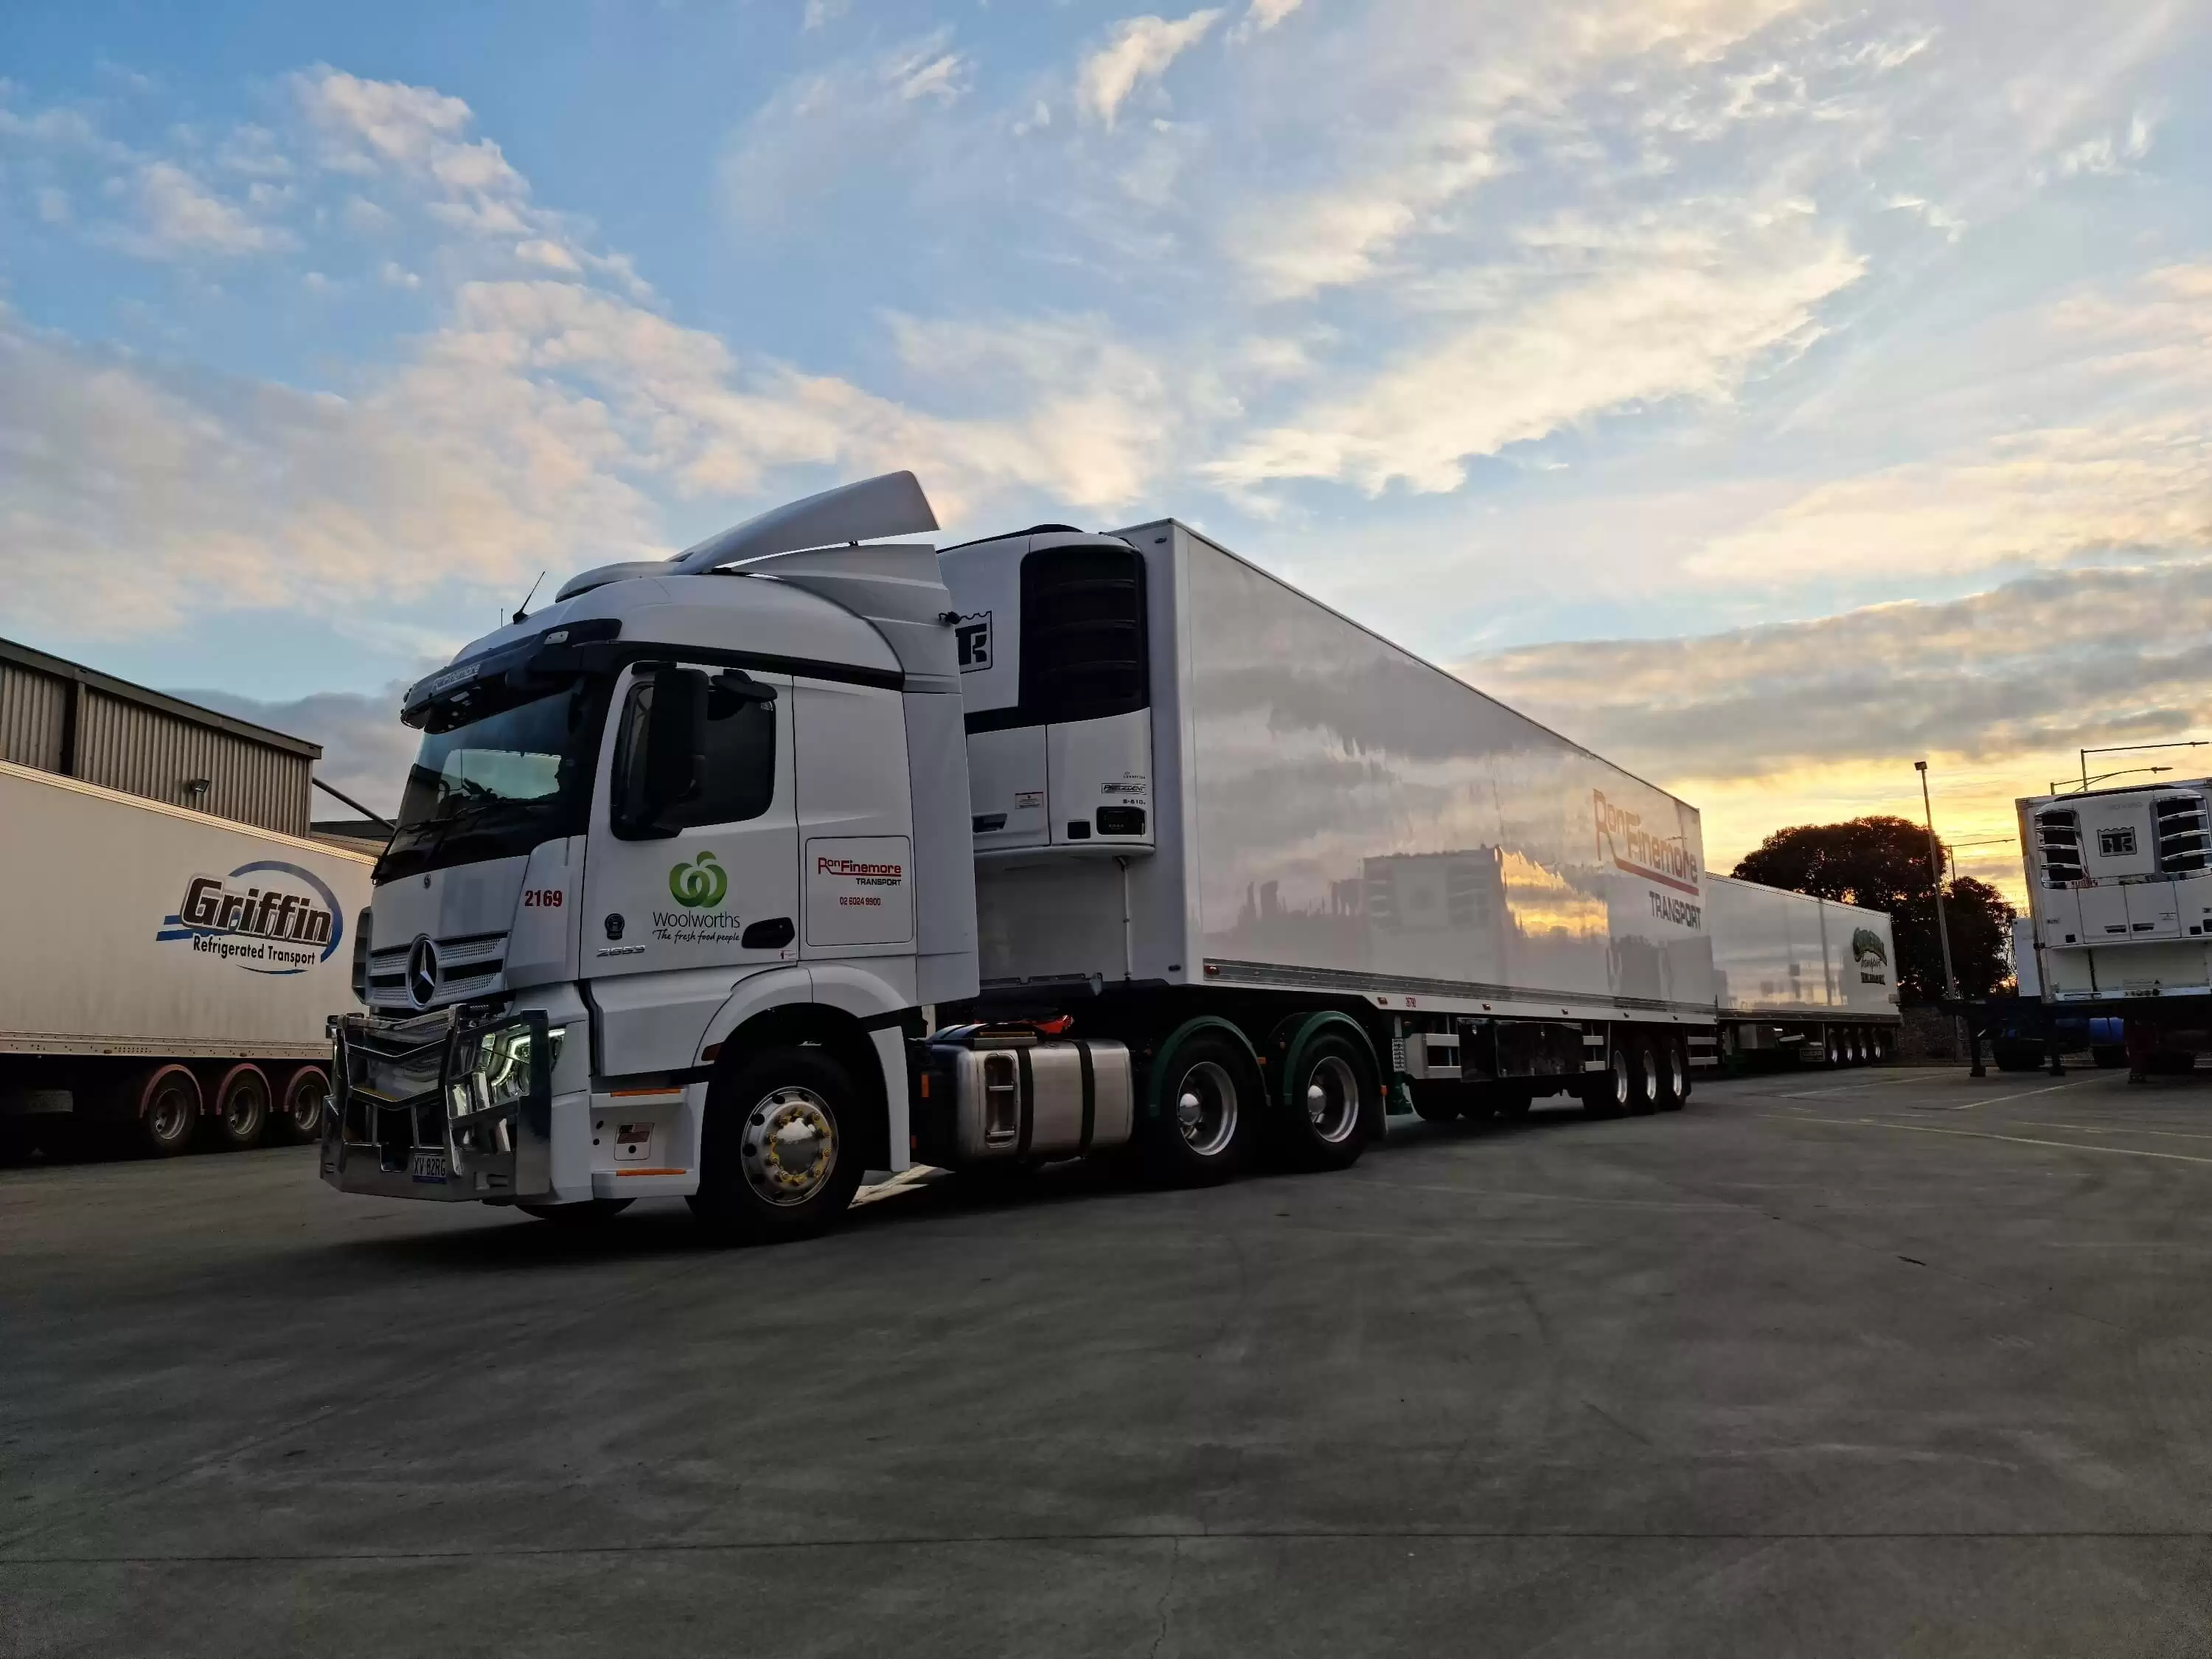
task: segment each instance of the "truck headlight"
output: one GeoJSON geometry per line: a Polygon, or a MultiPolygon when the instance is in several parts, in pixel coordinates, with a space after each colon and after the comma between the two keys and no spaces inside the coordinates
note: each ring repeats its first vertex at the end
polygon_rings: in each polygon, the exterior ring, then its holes
{"type": "Polygon", "coordinates": [[[484,1029],[465,1038],[447,1083],[448,1115],[456,1121],[476,1113],[512,1105],[530,1097],[542,1077],[550,1081],[564,1040],[565,1028],[544,1029],[536,1018],[484,1029]],[[544,1054],[538,1054],[538,1034],[544,1030],[544,1054]]]}

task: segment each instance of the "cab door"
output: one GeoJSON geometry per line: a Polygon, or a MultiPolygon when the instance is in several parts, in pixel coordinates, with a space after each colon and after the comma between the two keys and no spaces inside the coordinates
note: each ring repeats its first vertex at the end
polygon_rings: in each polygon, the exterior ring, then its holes
{"type": "Polygon", "coordinates": [[[689,794],[642,825],[626,810],[635,796],[659,675],[626,669],[612,702],[592,809],[585,876],[581,962],[599,1011],[597,1069],[609,1076],[681,1069],[694,1065],[706,1024],[740,977],[798,959],[799,840],[789,677],[725,670],[678,661],[673,666],[705,676],[705,720],[696,783],[689,794]]]}

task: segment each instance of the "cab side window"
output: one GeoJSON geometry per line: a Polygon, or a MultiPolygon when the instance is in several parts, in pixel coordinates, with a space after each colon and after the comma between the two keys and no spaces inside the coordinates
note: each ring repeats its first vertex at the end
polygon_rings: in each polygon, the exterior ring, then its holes
{"type": "MultiPolygon", "coordinates": [[[[775,701],[763,701],[759,690],[738,678],[715,678],[707,682],[702,745],[695,787],[687,797],[660,810],[654,827],[663,835],[689,828],[726,824],[759,817],[769,811],[775,795],[777,715],[775,701]]],[[[623,710],[614,765],[617,800],[640,799],[656,684],[646,678],[632,686],[623,710]]]]}

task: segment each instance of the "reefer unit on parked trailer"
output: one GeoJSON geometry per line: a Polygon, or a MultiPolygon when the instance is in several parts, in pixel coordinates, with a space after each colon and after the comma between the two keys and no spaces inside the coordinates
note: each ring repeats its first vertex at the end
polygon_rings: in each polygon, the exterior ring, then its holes
{"type": "Polygon", "coordinates": [[[1856,1062],[1891,1054],[1900,1022],[1891,920],[1887,914],[1709,873],[1705,879],[1710,933],[1713,943],[1715,996],[1725,1058],[1793,1054],[1801,1061],[1856,1062]]]}
{"type": "Polygon", "coordinates": [[[2076,1016],[2121,1016],[2131,1073],[2187,1066],[2190,1055],[2212,1049],[2212,778],[2027,798],[2018,802],[2034,961],[2020,966],[2024,993],[2033,973],[2045,1009],[2076,1016]]]}
{"type": "Polygon", "coordinates": [[[327,1087],[328,1017],[353,1006],[354,919],[368,902],[371,860],[356,854],[19,765],[0,763],[0,891],[9,948],[0,951],[0,1126],[16,1133],[61,1119],[111,1120],[159,1154],[183,1151],[206,1118],[217,1141],[249,1146],[272,1118],[309,1138],[319,1133],[327,1087]]]}

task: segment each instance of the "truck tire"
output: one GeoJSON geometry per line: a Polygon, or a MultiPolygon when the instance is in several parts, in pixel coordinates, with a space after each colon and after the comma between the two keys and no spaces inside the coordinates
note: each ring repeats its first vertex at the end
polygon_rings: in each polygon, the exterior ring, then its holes
{"type": "Polygon", "coordinates": [[[1283,1074],[1284,1096],[1275,1110],[1273,1139],[1284,1162],[1291,1167],[1310,1170],[1346,1169],[1358,1159],[1366,1146],[1367,1104],[1379,1087],[1364,1047],[1342,1030],[1323,1030],[1288,1058],[1292,1065],[1283,1074]]]}
{"type": "Polygon", "coordinates": [[[1533,1108],[1535,1094],[1532,1086],[1500,1085],[1492,1096],[1492,1115],[1501,1120],[1510,1121],[1526,1118],[1533,1108]]]}
{"type": "Polygon", "coordinates": [[[311,1063],[295,1067],[285,1079],[276,1114],[276,1124],[287,1136],[297,1142],[313,1142],[320,1138],[330,1102],[331,1091],[328,1076],[321,1066],[311,1063]]]}
{"type": "Polygon", "coordinates": [[[1656,1044],[1647,1037],[1638,1039],[1632,1051],[1634,1069],[1633,1091],[1628,1109],[1635,1115],[1650,1115],[1659,1110],[1662,1093],[1662,1066],[1656,1044]]]}
{"type": "Polygon", "coordinates": [[[1152,1065],[1153,1091],[1139,1124],[1138,1137],[1147,1176],[1159,1184],[1190,1187],[1219,1183],[1239,1173],[1246,1162],[1264,1096],[1248,1048],[1220,1027],[1206,1024],[1173,1038],[1152,1065]]]}
{"type": "Polygon", "coordinates": [[[1586,1115],[1597,1119],[1621,1116],[1630,1109],[1636,1092],[1635,1068],[1627,1049],[1617,1042],[1609,1050],[1606,1072],[1585,1075],[1581,1085],[1581,1097],[1586,1115]]]}
{"type": "Polygon", "coordinates": [[[200,1081],[187,1066],[173,1063],[156,1065],[135,1073],[128,1085],[127,1106],[133,1115],[140,1148],[151,1156],[166,1158],[180,1155],[190,1149],[202,1113],[203,1096],[200,1081]]]}
{"type": "Polygon", "coordinates": [[[2113,1069],[2124,1066],[2127,1063],[2127,1054],[2124,1044],[2093,1044],[2090,1052],[2093,1065],[2099,1069],[2113,1069]]]}
{"type": "Polygon", "coordinates": [[[256,1064],[242,1063],[232,1066],[222,1073],[213,1092],[212,1123],[218,1147],[228,1151],[248,1150],[258,1145],[270,1115],[271,1091],[267,1076],[256,1064]]]}
{"type": "Polygon", "coordinates": [[[700,1190],[686,1201],[711,1233],[726,1242],[766,1244],[812,1237],[836,1223],[846,1212],[863,1176],[865,1097],[844,1066],[819,1047],[767,1049],[743,1059],[711,1084],[702,1137],[700,1190]]]}
{"type": "Polygon", "coordinates": [[[1441,1123],[1458,1121],[1463,1115],[1465,1103],[1461,1085],[1443,1080],[1413,1080],[1407,1086],[1415,1115],[1425,1121],[1441,1123]]]}
{"type": "Polygon", "coordinates": [[[1659,1087],[1656,1105],[1660,1111],[1680,1111],[1686,1103],[1692,1091],[1692,1079],[1687,1060],[1686,1046],[1678,1040],[1664,1039],[1659,1044],[1659,1087]]]}

